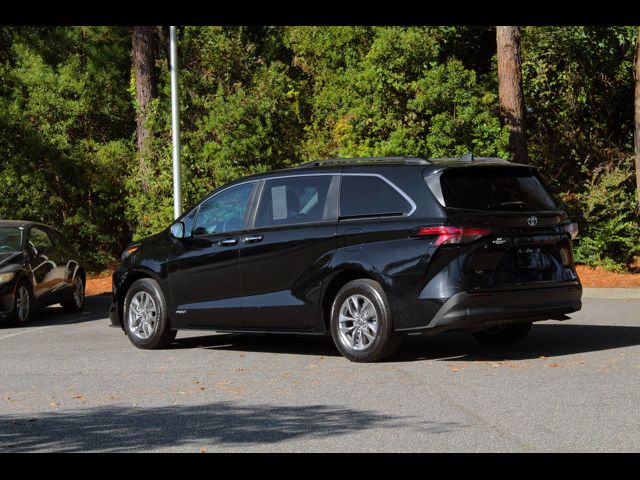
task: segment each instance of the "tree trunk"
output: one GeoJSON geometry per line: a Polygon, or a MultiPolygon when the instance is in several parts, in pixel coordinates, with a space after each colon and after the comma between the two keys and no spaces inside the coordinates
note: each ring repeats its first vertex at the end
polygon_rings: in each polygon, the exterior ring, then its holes
{"type": "Polygon", "coordinates": [[[524,106],[520,50],[520,32],[518,26],[496,26],[497,57],[500,111],[504,121],[510,131],[510,143],[509,148],[515,162],[522,163],[528,163],[528,157],[524,124],[524,106]]]}
{"type": "Polygon", "coordinates": [[[637,35],[637,44],[635,58],[635,105],[635,136],[634,140],[636,177],[637,209],[638,214],[640,215],[640,29],[637,35]]]}
{"type": "Polygon", "coordinates": [[[149,132],[146,124],[148,119],[150,101],[157,96],[157,74],[156,69],[157,39],[155,26],[134,26],[132,32],[132,52],[134,69],[136,98],[137,102],[136,121],[136,127],[137,143],[143,188],[146,190],[148,186],[145,173],[147,169],[146,160],[150,150],[149,139],[149,132]]]}

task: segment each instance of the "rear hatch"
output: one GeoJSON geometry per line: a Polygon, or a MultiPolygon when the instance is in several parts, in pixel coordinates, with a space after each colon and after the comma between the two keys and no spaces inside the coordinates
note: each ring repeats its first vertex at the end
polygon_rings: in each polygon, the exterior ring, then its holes
{"type": "MultiPolygon", "coordinates": [[[[497,290],[511,290],[525,288],[546,287],[556,283],[577,282],[577,276],[574,269],[569,228],[570,223],[566,215],[558,206],[534,168],[507,164],[503,165],[484,165],[450,168],[436,173],[440,191],[436,195],[445,207],[449,225],[474,230],[478,235],[457,243],[459,267],[461,271],[461,288],[468,291],[497,290]]],[[[426,180],[433,192],[435,178],[426,180]]]]}

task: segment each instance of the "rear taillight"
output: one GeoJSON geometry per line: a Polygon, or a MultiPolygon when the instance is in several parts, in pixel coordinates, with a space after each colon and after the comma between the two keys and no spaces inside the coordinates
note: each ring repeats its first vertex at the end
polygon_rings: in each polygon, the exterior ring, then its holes
{"type": "Polygon", "coordinates": [[[494,232],[490,229],[471,227],[436,226],[438,227],[428,227],[420,228],[417,233],[417,236],[437,236],[433,246],[438,246],[444,244],[451,244],[470,243],[484,236],[490,235],[494,232]]]}
{"type": "Polygon", "coordinates": [[[575,239],[578,233],[578,224],[575,222],[569,222],[571,223],[564,224],[563,227],[564,231],[568,233],[570,236],[572,240],[575,239]]]}

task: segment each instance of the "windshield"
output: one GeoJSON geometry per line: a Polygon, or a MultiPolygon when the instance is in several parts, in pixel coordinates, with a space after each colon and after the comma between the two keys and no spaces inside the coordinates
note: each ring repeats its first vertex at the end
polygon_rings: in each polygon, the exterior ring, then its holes
{"type": "Polygon", "coordinates": [[[458,168],[445,171],[441,176],[440,181],[445,206],[454,208],[480,210],[493,210],[500,211],[511,210],[538,211],[559,210],[552,197],[534,171],[528,168],[505,167],[489,167],[473,168],[458,168]]]}
{"type": "Polygon", "coordinates": [[[21,249],[22,239],[22,230],[16,227],[0,227],[0,254],[5,253],[10,253],[22,250],[21,249]]]}

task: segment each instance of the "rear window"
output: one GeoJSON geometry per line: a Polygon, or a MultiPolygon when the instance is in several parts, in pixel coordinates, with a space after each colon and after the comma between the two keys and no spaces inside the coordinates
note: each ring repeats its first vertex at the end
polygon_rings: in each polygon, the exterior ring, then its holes
{"type": "Polygon", "coordinates": [[[380,177],[360,175],[356,174],[352,175],[344,174],[342,180],[340,199],[340,214],[341,218],[350,217],[383,216],[408,214],[412,208],[408,201],[394,188],[380,177]]]}
{"type": "MultiPolygon", "coordinates": [[[[527,168],[509,167],[485,167],[475,168],[468,167],[445,170],[440,177],[441,199],[446,207],[479,210],[524,210],[528,211],[557,210],[557,205],[535,172],[527,168]]],[[[427,181],[431,188],[433,182],[427,181]]]]}

